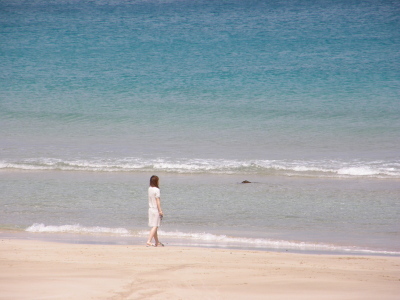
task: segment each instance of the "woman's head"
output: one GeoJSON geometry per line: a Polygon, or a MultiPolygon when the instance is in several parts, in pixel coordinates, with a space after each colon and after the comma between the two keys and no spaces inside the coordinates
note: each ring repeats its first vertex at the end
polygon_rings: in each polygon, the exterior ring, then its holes
{"type": "Polygon", "coordinates": [[[151,187],[155,187],[159,188],[159,177],[155,175],[153,175],[152,177],[151,175],[150,181],[150,185],[151,187]]]}

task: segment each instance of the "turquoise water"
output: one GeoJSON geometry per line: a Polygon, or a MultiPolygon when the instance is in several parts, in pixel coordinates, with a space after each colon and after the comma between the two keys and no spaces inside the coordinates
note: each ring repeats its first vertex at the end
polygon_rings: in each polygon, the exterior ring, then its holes
{"type": "Polygon", "coordinates": [[[166,180],[162,190],[170,217],[165,219],[165,235],[192,243],[199,240],[213,244],[221,242],[220,236],[230,233],[223,243],[235,243],[238,237],[242,247],[260,246],[267,248],[294,242],[293,249],[301,249],[301,243],[330,245],[332,252],[337,247],[356,247],[381,251],[400,251],[399,239],[400,121],[400,5],[393,1],[169,1],[0,1],[0,154],[1,198],[0,227],[24,230],[35,224],[44,224],[37,231],[46,233],[51,225],[59,233],[64,226],[80,225],[66,231],[73,232],[88,228],[88,235],[95,234],[95,228],[122,229],[135,237],[146,228],[146,202],[142,203],[149,175],[156,173],[166,180]],[[257,182],[244,187],[237,183],[246,179],[257,182]],[[184,209],[186,201],[195,209],[184,209]]]}

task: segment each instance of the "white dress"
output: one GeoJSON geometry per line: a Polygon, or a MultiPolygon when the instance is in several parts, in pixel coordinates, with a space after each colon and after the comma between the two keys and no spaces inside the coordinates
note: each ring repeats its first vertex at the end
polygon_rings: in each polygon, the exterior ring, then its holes
{"type": "Polygon", "coordinates": [[[149,224],[148,222],[149,227],[155,227],[155,226],[159,227],[161,223],[161,219],[158,211],[156,198],[160,198],[160,189],[156,187],[149,187],[148,192],[149,208],[148,212],[149,218],[149,224]]]}

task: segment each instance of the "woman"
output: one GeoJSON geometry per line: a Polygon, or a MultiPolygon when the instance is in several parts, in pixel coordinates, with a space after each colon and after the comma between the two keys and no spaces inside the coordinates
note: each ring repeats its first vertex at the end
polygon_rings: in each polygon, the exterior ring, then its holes
{"type": "Polygon", "coordinates": [[[157,229],[160,225],[163,214],[161,207],[160,198],[159,180],[158,176],[153,175],[150,179],[150,186],[148,190],[149,210],[148,209],[149,221],[149,226],[152,227],[147,243],[147,246],[165,246],[158,239],[157,229]],[[152,244],[152,240],[154,237],[155,244],[152,244]]]}

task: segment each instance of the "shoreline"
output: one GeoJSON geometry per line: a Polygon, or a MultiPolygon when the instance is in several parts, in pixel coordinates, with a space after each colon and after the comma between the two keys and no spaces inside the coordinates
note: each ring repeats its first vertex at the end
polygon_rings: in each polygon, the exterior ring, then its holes
{"type": "Polygon", "coordinates": [[[130,245],[71,244],[33,240],[23,240],[0,238],[0,299],[35,299],[40,298],[63,299],[204,299],[264,299],[266,294],[272,299],[397,299],[400,292],[400,257],[340,255],[320,255],[191,247],[150,247],[130,245]]]}
{"type": "MultiPolygon", "coordinates": [[[[353,256],[390,257],[400,257],[400,252],[385,250],[372,250],[354,247],[355,246],[336,246],[331,249],[321,249],[325,244],[315,244],[315,248],[309,247],[314,244],[310,244],[305,243],[303,249],[289,246],[272,247],[255,245],[243,245],[232,243],[225,243],[202,240],[189,240],[182,238],[172,238],[167,236],[162,239],[164,244],[170,247],[179,247],[196,248],[213,249],[247,251],[274,252],[275,253],[288,253],[306,255],[321,255],[338,256],[342,255],[353,256]]],[[[96,245],[115,246],[119,245],[128,246],[144,246],[148,234],[141,236],[120,236],[105,234],[96,234],[90,235],[86,234],[59,232],[35,232],[23,231],[8,229],[0,230],[0,239],[21,240],[44,242],[79,245],[96,245]]],[[[290,243],[290,241],[285,242],[290,243]]]]}

